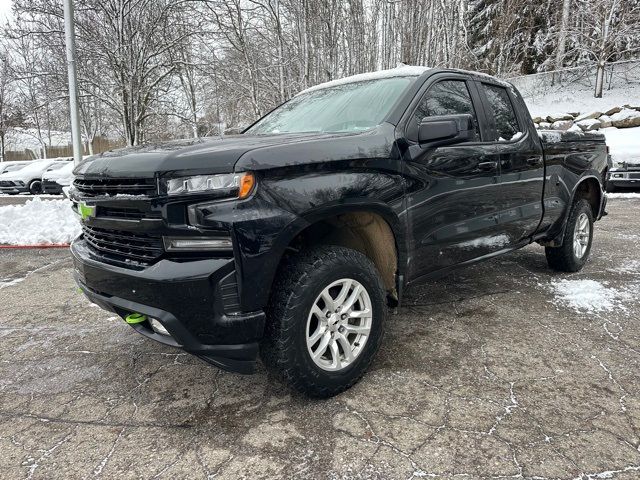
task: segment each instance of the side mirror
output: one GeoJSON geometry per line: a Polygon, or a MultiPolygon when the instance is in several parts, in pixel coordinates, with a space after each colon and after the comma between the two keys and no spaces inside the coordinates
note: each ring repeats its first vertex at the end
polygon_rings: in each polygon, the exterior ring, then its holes
{"type": "Polygon", "coordinates": [[[418,127],[418,144],[433,147],[461,143],[473,140],[475,136],[473,118],[471,114],[457,114],[453,115],[424,117],[418,127]]]}

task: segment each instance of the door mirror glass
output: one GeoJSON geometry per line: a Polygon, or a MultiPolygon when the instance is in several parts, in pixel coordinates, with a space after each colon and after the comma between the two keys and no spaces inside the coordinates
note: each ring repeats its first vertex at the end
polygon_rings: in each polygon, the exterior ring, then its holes
{"type": "Polygon", "coordinates": [[[456,114],[454,115],[432,116],[423,118],[419,125],[418,132],[418,142],[422,145],[432,147],[456,144],[470,141],[475,138],[475,131],[474,127],[473,116],[469,114],[456,114]]]}

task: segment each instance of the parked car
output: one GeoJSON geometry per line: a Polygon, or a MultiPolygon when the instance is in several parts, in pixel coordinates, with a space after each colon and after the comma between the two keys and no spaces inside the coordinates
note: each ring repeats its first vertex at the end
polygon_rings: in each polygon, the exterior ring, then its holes
{"type": "Polygon", "coordinates": [[[51,158],[44,160],[34,160],[17,170],[5,173],[0,176],[0,193],[11,194],[25,193],[36,194],[42,193],[42,184],[41,177],[48,167],[55,162],[51,158]]]}
{"type": "Polygon", "coordinates": [[[63,188],[70,186],[73,180],[73,173],[74,164],[72,160],[64,162],[57,162],[50,166],[42,175],[42,191],[46,194],[63,194],[63,188]]]}
{"type": "Polygon", "coordinates": [[[511,84],[474,72],[406,67],[334,81],[304,91],[253,124],[243,134],[123,149],[95,156],[77,166],[70,195],[82,220],[82,235],[72,243],[76,281],[89,300],[117,314],[141,334],[165,344],[179,347],[213,364],[235,372],[251,373],[260,354],[267,367],[310,396],[327,397],[345,390],[361,378],[381,344],[389,307],[398,306],[406,287],[537,242],[543,246],[551,269],[573,272],[582,269],[591,251],[594,224],[605,212],[606,197],[602,189],[607,167],[605,138],[600,134],[537,132],[520,94],[511,84]]]}
{"type": "Polygon", "coordinates": [[[31,162],[27,161],[5,161],[0,163],[0,175],[4,174],[4,173],[18,170],[26,165],[31,162]]]}
{"type": "MultiPolygon", "coordinates": [[[[609,171],[606,187],[607,191],[612,192],[619,188],[640,188],[640,163],[631,164],[627,162],[623,162],[617,166],[616,166],[609,171]]],[[[640,159],[640,153],[638,158],[640,159]]]]}

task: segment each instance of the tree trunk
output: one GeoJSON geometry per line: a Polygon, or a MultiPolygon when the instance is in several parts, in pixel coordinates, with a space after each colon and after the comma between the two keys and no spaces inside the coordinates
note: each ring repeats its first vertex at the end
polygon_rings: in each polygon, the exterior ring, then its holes
{"type": "Polygon", "coordinates": [[[604,82],[605,64],[605,60],[600,60],[597,65],[596,82],[594,96],[597,98],[602,98],[603,86],[604,82]]]}
{"type": "MultiPolygon", "coordinates": [[[[561,22],[558,38],[558,47],[556,51],[555,66],[556,71],[562,70],[566,45],[567,31],[568,27],[571,3],[571,0],[563,0],[563,4],[561,22]]],[[[559,73],[553,74],[552,84],[556,82],[556,77],[559,73]]]]}

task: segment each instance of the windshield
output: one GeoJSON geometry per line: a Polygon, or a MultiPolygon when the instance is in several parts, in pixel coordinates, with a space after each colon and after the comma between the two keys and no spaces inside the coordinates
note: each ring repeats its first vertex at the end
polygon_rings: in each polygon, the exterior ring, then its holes
{"type": "Polygon", "coordinates": [[[369,129],[381,123],[400,96],[416,77],[392,77],[344,84],[312,91],[295,97],[264,117],[244,133],[255,134],[293,133],[312,132],[355,132],[369,129]]]}
{"type": "Polygon", "coordinates": [[[18,170],[24,167],[26,165],[22,164],[18,164],[20,165],[9,165],[5,167],[4,172],[9,172],[18,170]]]}
{"type": "Polygon", "coordinates": [[[50,167],[47,168],[47,172],[57,170],[63,167],[68,163],[66,162],[55,162],[57,163],[53,163],[50,167]]]}

